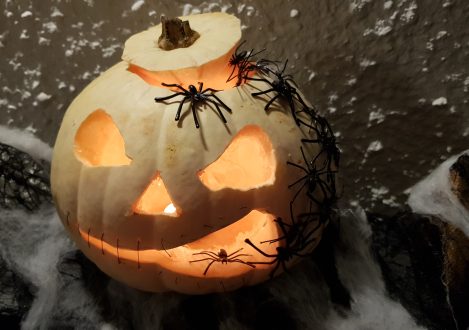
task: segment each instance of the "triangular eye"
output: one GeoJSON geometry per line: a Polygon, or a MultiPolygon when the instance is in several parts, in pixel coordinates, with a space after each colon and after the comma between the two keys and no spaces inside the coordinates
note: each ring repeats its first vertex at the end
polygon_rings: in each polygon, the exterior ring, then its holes
{"type": "Polygon", "coordinates": [[[123,138],[111,117],[104,110],[96,110],[85,119],[80,126],[75,136],[75,142],[74,149],[76,157],[83,163],[89,166],[116,166],[129,165],[132,160],[125,155],[125,146],[123,138]]]}
{"type": "Polygon", "coordinates": [[[221,156],[214,162],[198,173],[199,178],[203,184],[211,190],[215,191],[227,188],[236,189],[244,191],[268,185],[272,185],[275,180],[276,160],[272,144],[268,136],[260,127],[252,125],[248,125],[238,132],[221,156]]]}
{"type": "Polygon", "coordinates": [[[171,199],[163,182],[158,171],[158,173],[155,176],[142,194],[133,205],[132,208],[134,213],[142,214],[147,215],[162,215],[162,214],[176,217],[179,215],[177,210],[171,199]]]}

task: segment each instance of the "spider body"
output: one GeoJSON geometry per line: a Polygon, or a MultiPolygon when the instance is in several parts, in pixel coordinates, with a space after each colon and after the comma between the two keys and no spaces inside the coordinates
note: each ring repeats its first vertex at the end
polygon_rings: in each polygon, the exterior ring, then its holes
{"type": "Polygon", "coordinates": [[[319,228],[319,225],[314,226],[313,230],[307,231],[312,222],[310,218],[310,214],[303,214],[299,215],[297,220],[292,220],[292,223],[288,223],[284,221],[280,218],[274,220],[279,226],[283,235],[275,239],[260,242],[261,244],[268,243],[272,244],[273,243],[281,241],[285,241],[285,245],[289,247],[296,246],[300,252],[304,249],[315,240],[310,240],[310,236],[319,228]]]}
{"type": "Polygon", "coordinates": [[[295,256],[303,257],[307,255],[301,253],[305,248],[305,246],[295,244],[291,246],[287,245],[283,246],[278,246],[276,249],[277,254],[269,254],[264,252],[248,239],[245,239],[245,243],[246,243],[252,247],[258,252],[264,256],[270,258],[274,258],[270,261],[259,261],[249,262],[250,265],[265,264],[272,264],[276,263],[275,268],[271,271],[270,276],[272,279],[281,265],[285,272],[287,271],[286,264],[289,261],[295,256]]]}
{"type": "Polygon", "coordinates": [[[251,264],[240,259],[240,257],[246,257],[251,255],[238,253],[244,248],[241,248],[230,254],[227,253],[225,249],[220,249],[217,253],[210,251],[203,251],[199,253],[194,253],[193,255],[205,256],[205,258],[190,261],[190,263],[205,261],[210,261],[207,266],[203,274],[205,276],[213,263],[218,262],[222,264],[235,263],[240,263],[245,264],[250,267],[255,268],[255,266],[251,264]]]}
{"type": "Polygon", "coordinates": [[[236,86],[240,85],[248,74],[253,69],[251,61],[254,57],[265,50],[265,49],[255,52],[253,48],[249,51],[244,50],[240,51],[241,46],[247,41],[243,41],[236,49],[229,61],[229,66],[232,66],[233,68],[230,75],[227,80],[227,82],[237,78],[236,86]],[[237,69],[237,73],[235,73],[237,69]]]}
{"type": "Polygon", "coordinates": [[[335,179],[328,180],[329,176],[333,176],[337,171],[329,169],[324,165],[322,169],[317,169],[315,163],[321,152],[316,155],[314,159],[309,161],[306,158],[303,148],[301,146],[300,148],[306,167],[287,161],[287,164],[300,169],[306,174],[288,186],[289,189],[301,183],[300,187],[295,194],[293,198],[292,203],[294,202],[301,191],[306,187],[307,189],[307,196],[312,200],[318,204],[320,204],[314,195],[318,187],[324,197],[335,195],[335,179]],[[332,184],[327,184],[326,180],[331,183],[332,184]]]}
{"type": "Polygon", "coordinates": [[[316,139],[302,139],[302,143],[317,143],[322,146],[321,150],[316,156],[317,159],[321,154],[326,153],[326,158],[324,162],[324,167],[327,167],[327,178],[328,182],[334,183],[334,178],[332,174],[337,172],[331,169],[339,167],[340,157],[340,150],[337,145],[335,136],[330,125],[327,120],[322,117],[318,115],[317,121],[319,125],[319,129],[316,130],[316,139]]]}
{"type": "Polygon", "coordinates": [[[278,65],[271,61],[266,61],[263,69],[269,74],[274,76],[272,81],[265,78],[256,78],[245,76],[245,80],[262,81],[268,84],[270,88],[263,91],[252,93],[251,96],[258,96],[274,92],[275,94],[267,103],[264,108],[267,112],[274,101],[279,98],[283,98],[289,105],[293,117],[297,125],[300,126],[300,121],[296,114],[300,111],[296,110],[295,102],[299,102],[304,108],[309,108],[306,104],[294,86],[296,85],[291,76],[284,73],[288,62],[287,59],[281,71],[278,67],[278,65]],[[269,64],[274,64],[276,68],[272,69],[269,64]]]}
{"type": "Polygon", "coordinates": [[[176,84],[170,84],[162,83],[163,86],[168,87],[177,88],[179,91],[171,95],[163,97],[156,97],[154,102],[162,102],[173,98],[177,96],[183,96],[179,103],[178,109],[175,117],[175,121],[179,121],[182,109],[183,104],[187,101],[189,101],[193,116],[194,121],[196,128],[200,127],[196,112],[196,106],[201,103],[208,103],[214,105],[223,123],[227,123],[226,119],[221,111],[220,106],[230,113],[231,113],[231,109],[219,98],[214,94],[219,91],[211,88],[203,89],[203,83],[199,81],[199,86],[198,90],[194,85],[189,85],[188,89],[186,89],[180,85],[176,84]]]}

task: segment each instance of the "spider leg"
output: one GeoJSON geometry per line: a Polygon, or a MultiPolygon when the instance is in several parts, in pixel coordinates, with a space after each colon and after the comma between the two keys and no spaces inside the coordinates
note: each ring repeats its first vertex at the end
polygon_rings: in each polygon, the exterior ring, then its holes
{"type": "Polygon", "coordinates": [[[216,253],[209,251],[203,251],[201,252],[192,254],[195,255],[205,255],[217,258],[219,257],[216,253]]]}
{"type": "MultiPolygon", "coordinates": [[[[199,93],[203,94],[207,92],[216,93],[216,92],[220,92],[222,90],[218,90],[211,88],[207,88],[199,93]]],[[[212,95],[208,95],[206,96],[210,96],[212,95]]]]}
{"type": "Polygon", "coordinates": [[[170,84],[162,83],[163,86],[168,87],[175,87],[179,89],[180,90],[181,90],[186,93],[190,93],[189,91],[180,85],[178,84],[170,84]]]}
{"type": "MultiPolygon", "coordinates": [[[[304,237],[307,239],[319,229],[322,224],[321,221],[318,221],[317,225],[304,237]]],[[[305,245],[307,245],[317,240],[315,239],[317,238],[313,238],[310,240],[305,242],[305,245]]]]}
{"type": "Polygon", "coordinates": [[[295,201],[299,194],[303,189],[306,186],[307,182],[306,180],[297,191],[294,196],[292,200],[293,203],[295,201]]]}
{"type": "Polygon", "coordinates": [[[261,81],[266,83],[270,85],[271,87],[272,85],[272,83],[268,80],[264,78],[259,78],[249,77],[245,77],[246,80],[261,81]]]}
{"type": "Polygon", "coordinates": [[[217,103],[211,100],[207,99],[206,101],[210,101],[213,105],[214,104],[217,110],[217,111],[221,118],[223,122],[223,123],[227,123],[227,121],[220,109],[217,103]]]}
{"type": "Polygon", "coordinates": [[[286,68],[288,61],[288,60],[287,58],[284,64],[283,68],[281,72],[281,74],[283,74],[286,68]]]}
{"type": "Polygon", "coordinates": [[[306,175],[302,177],[297,180],[291,184],[288,185],[288,188],[290,188],[294,186],[303,180],[304,180],[309,176],[307,175],[306,175]]]}
{"type": "Polygon", "coordinates": [[[193,101],[191,103],[191,107],[194,120],[196,128],[199,128],[200,126],[197,118],[195,105],[193,101]]]}
{"type": "Polygon", "coordinates": [[[227,80],[226,81],[226,82],[230,82],[232,80],[237,76],[235,75],[234,74],[235,70],[237,66],[236,64],[230,64],[228,65],[233,66],[232,72],[230,74],[227,80]]]}
{"type": "Polygon", "coordinates": [[[251,93],[252,96],[257,96],[269,93],[270,92],[275,91],[275,89],[274,88],[270,88],[270,89],[263,91],[259,92],[251,93]]]}
{"type": "Polygon", "coordinates": [[[324,187],[323,182],[322,180],[318,180],[317,184],[320,188],[322,193],[323,193],[323,196],[328,196],[328,195],[325,188],[324,187]]]}
{"type": "Polygon", "coordinates": [[[283,221],[282,218],[278,218],[273,221],[279,224],[279,225],[282,224],[285,226],[290,227],[294,226],[291,224],[289,224],[283,221]]]}
{"type": "Polygon", "coordinates": [[[281,220],[275,219],[274,221],[278,223],[282,231],[283,235],[275,239],[273,239],[259,242],[262,244],[267,242],[270,244],[280,241],[280,240],[287,239],[288,236],[288,232],[286,227],[291,227],[293,226],[285,223],[281,220]]]}
{"type": "Polygon", "coordinates": [[[246,44],[246,40],[243,40],[237,47],[235,50],[233,57],[234,56],[237,54],[238,54],[238,52],[241,47],[245,42],[246,44]]]}
{"type": "Polygon", "coordinates": [[[240,257],[248,257],[253,255],[245,254],[238,254],[231,257],[232,258],[227,259],[228,261],[231,260],[236,259],[240,257]]]}
{"type": "Polygon", "coordinates": [[[295,90],[293,93],[297,98],[297,99],[304,107],[308,108],[308,107],[296,89],[295,90]]]}
{"type": "Polygon", "coordinates": [[[211,258],[206,258],[194,260],[189,261],[190,263],[203,261],[208,260],[214,260],[214,259],[210,257],[211,258]]]}
{"type": "Polygon", "coordinates": [[[203,274],[205,276],[207,273],[212,264],[218,260],[213,260],[213,261],[209,263],[205,270],[203,274]]]}
{"type": "Polygon", "coordinates": [[[181,92],[177,92],[177,93],[164,97],[156,97],[154,98],[155,102],[161,102],[172,98],[180,95],[185,95],[185,93],[181,92]]]}
{"type": "Polygon", "coordinates": [[[321,143],[322,141],[318,139],[301,139],[301,142],[304,143],[321,143]]]}
{"type": "MultiPolygon", "coordinates": [[[[322,148],[317,154],[315,157],[315,160],[319,158],[320,154],[321,156],[325,150],[325,149],[322,148]]],[[[327,158],[326,161],[325,162],[327,162],[327,158]]],[[[325,164],[327,163],[323,163],[325,164]]]]}
{"type": "Polygon", "coordinates": [[[200,93],[198,94],[203,93],[202,90],[203,86],[203,82],[198,82],[199,86],[199,87],[198,93],[200,93]]]}
{"type": "Polygon", "coordinates": [[[242,248],[239,249],[232,253],[227,256],[228,258],[237,253],[241,251],[242,250],[244,249],[242,248]]]}
{"type": "Polygon", "coordinates": [[[284,239],[286,239],[286,235],[285,235],[274,239],[262,241],[260,243],[262,244],[267,243],[272,244],[280,241],[284,239]]]}
{"type": "MultiPolygon", "coordinates": [[[[312,126],[312,125],[305,122],[301,119],[298,119],[298,122],[303,125],[307,127],[311,130],[311,129],[315,131],[316,135],[319,135],[319,131],[317,127],[312,126]]],[[[302,141],[303,143],[303,140],[307,140],[306,139],[302,139],[302,141]]]]}
{"type": "Polygon", "coordinates": [[[252,247],[257,251],[263,255],[267,257],[276,257],[276,255],[271,255],[267,254],[263,251],[261,250],[252,243],[249,239],[245,239],[245,243],[249,244],[252,247]]]}
{"type": "Polygon", "coordinates": [[[259,54],[265,51],[267,49],[264,49],[266,48],[262,49],[253,54],[254,49],[252,49],[249,55],[249,58],[251,58],[258,55],[259,54]]]}
{"type": "Polygon", "coordinates": [[[280,97],[280,94],[277,94],[268,101],[264,108],[265,111],[269,111],[268,110],[271,105],[276,99],[280,97]]]}
{"type": "Polygon", "coordinates": [[[302,166],[291,162],[289,161],[287,161],[287,164],[301,169],[307,173],[308,173],[308,170],[302,166]]]}
{"type": "Polygon", "coordinates": [[[185,97],[181,100],[179,105],[178,108],[175,118],[175,121],[178,121],[180,118],[180,116],[183,104],[189,99],[190,99],[190,96],[187,96],[185,97]]]}
{"type": "Polygon", "coordinates": [[[221,99],[214,94],[207,95],[210,97],[214,97],[220,104],[221,105],[229,112],[231,113],[232,112],[231,108],[226,105],[221,99]]]}
{"type": "Polygon", "coordinates": [[[295,105],[293,100],[291,99],[288,100],[290,107],[291,113],[294,119],[296,124],[298,125],[296,126],[300,126],[300,124],[299,120],[296,115],[295,109],[295,105]]]}
{"type": "Polygon", "coordinates": [[[235,262],[244,264],[252,268],[256,268],[255,265],[249,263],[240,259],[233,259],[235,260],[230,260],[227,262],[235,262]]]}
{"type": "Polygon", "coordinates": [[[315,203],[317,204],[315,205],[321,205],[321,201],[320,203],[312,194],[313,193],[309,191],[308,190],[307,195],[310,199],[311,200],[315,203]]]}

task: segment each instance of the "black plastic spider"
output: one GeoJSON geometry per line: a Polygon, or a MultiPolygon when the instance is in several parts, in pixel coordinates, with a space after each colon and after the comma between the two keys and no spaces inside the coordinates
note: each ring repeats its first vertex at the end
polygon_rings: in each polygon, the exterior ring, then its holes
{"type": "Polygon", "coordinates": [[[205,258],[190,261],[190,263],[203,261],[208,260],[212,260],[207,266],[203,274],[206,275],[208,271],[212,264],[216,262],[220,262],[223,264],[231,263],[235,262],[245,264],[250,267],[255,268],[255,266],[238,258],[242,257],[251,256],[247,254],[237,254],[244,248],[242,248],[230,254],[228,254],[225,249],[220,249],[218,253],[210,251],[203,251],[199,253],[195,253],[192,255],[199,255],[208,256],[205,258]]]}
{"type": "Polygon", "coordinates": [[[324,175],[328,176],[337,173],[335,170],[325,169],[326,166],[319,170],[316,167],[315,163],[321,152],[316,155],[314,159],[310,161],[308,161],[305,155],[304,151],[302,147],[300,147],[303,159],[306,165],[306,167],[287,161],[287,164],[295,167],[300,169],[305,172],[305,175],[300,178],[296,181],[289,185],[288,188],[291,188],[298,184],[302,182],[300,187],[295,194],[293,198],[292,203],[294,202],[299,194],[304,188],[306,185],[307,189],[306,195],[318,204],[320,204],[314,196],[315,190],[319,187],[322,193],[325,197],[331,196],[335,194],[335,180],[332,180],[331,185],[328,185],[326,181],[323,178],[324,175]]]}
{"type": "Polygon", "coordinates": [[[285,245],[288,247],[296,246],[298,253],[304,250],[316,240],[311,238],[311,235],[320,227],[319,223],[314,226],[312,230],[309,228],[313,222],[309,213],[299,215],[296,220],[292,214],[292,204],[290,204],[290,210],[292,221],[291,223],[284,222],[282,218],[278,218],[274,220],[279,226],[282,232],[281,236],[277,238],[260,242],[261,244],[268,243],[272,244],[273,243],[281,241],[285,241],[285,245]]]}
{"type": "Polygon", "coordinates": [[[179,120],[183,104],[187,101],[190,101],[191,107],[192,112],[196,128],[200,127],[197,117],[196,110],[196,105],[201,102],[206,103],[210,103],[215,106],[222,121],[225,123],[227,122],[223,114],[220,109],[220,105],[221,106],[230,113],[232,112],[230,108],[219,98],[214,94],[217,90],[211,88],[207,88],[203,90],[203,83],[199,81],[199,90],[193,85],[189,85],[188,89],[186,89],[180,85],[176,84],[170,84],[162,83],[163,86],[177,88],[181,91],[165,97],[156,97],[154,102],[160,102],[168,100],[180,95],[185,96],[181,99],[176,115],[175,120],[178,121],[179,120]],[[210,99],[212,98],[216,100],[210,99]]]}
{"type": "Polygon", "coordinates": [[[246,80],[262,81],[268,84],[270,88],[263,91],[252,93],[251,96],[258,96],[272,92],[277,93],[267,103],[264,108],[267,112],[271,105],[277,98],[281,97],[288,102],[293,117],[297,125],[300,126],[300,121],[297,117],[297,111],[295,105],[295,101],[300,102],[304,109],[308,107],[294,86],[296,86],[292,76],[284,74],[288,61],[287,59],[281,71],[275,62],[268,62],[275,65],[276,69],[273,69],[269,66],[264,67],[266,71],[274,76],[273,82],[265,78],[256,78],[245,76],[246,80]]]}
{"type": "Polygon", "coordinates": [[[327,224],[331,219],[334,214],[336,214],[336,210],[337,196],[334,195],[330,197],[325,197],[318,205],[317,211],[309,213],[309,216],[313,217],[318,220],[320,224],[327,224]]]}
{"type": "Polygon", "coordinates": [[[265,49],[255,52],[253,48],[249,51],[243,50],[244,51],[239,51],[241,47],[246,41],[244,41],[239,44],[234,53],[231,57],[229,61],[229,65],[233,67],[232,71],[230,75],[227,80],[227,82],[237,78],[236,86],[241,85],[247,74],[253,69],[251,61],[257,55],[265,51],[265,49]],[[235,73],[237,68],[237,73],[235,73]]]}
{"type": "Polygon", "coordinates": [[[320,131],[322,123],[323,118],[319,115],[318,116],[316,109],[313,107],[307,106],[302,108],[302,110],[297,112],[298,113],[305,113],[310,120],[309,124],[302,119],[300,118],[299,117],[298,122],[302,125],[308,127],[310,132],[312,131],[316,132],[316,134],[320,131]]]}
{"type": "Polygon", "coordinates": [[[301,141],[304,143],[319,143],[322,147],[321,151],[316,155],[317,159],[321,154],[326,153],[326,158],[324,164],[325,167],[327,167],[327,172],[328,181],[332,181],[334,179],[332,174],[336,172],[332,170],[332,162],[334,162],[334,166],[335,168],[339,166],[340,156],[340,150],[337,145],[335,136],[330,125],[326,119],[318,115],[318,125],[319,129],[316,130],[316,139],[302,139],[301,141]]]}
{"type": "Polygon", "coordinates": [[[273,278],[278,269],[281,265],[284,271],[287,271],[286,264],[289,260],[295,256],[304,257],[308,254],[301,254],[305,247],[295,245],[291,246],[285,245],[287,246],[280,246],[276,247],[276,254],[268,254],[260,249],[248,239],[245,239],[245,243],[246,243],[252,247],[257,251],[264,256],[270,258],[274,259],[271,261],[261,261],[247,262],[251,265],[264,264],[272,264],[277,263],[273,270],[272,270],[270,274],[270,278],[273,278]]]}

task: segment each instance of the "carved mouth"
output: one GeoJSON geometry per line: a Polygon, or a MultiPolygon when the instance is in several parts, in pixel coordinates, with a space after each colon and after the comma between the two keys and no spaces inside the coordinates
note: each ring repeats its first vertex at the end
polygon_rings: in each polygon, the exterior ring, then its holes
{"type": "MultiPolygon", "coordinates": [[[[253,210],[248,214],[230,225],[185,245],[165,250],[147,249],[135,249],[121,248],[116,244],[111,244],[104,239],[90,235],[89,232],[79,229],[80,236],[90,249],[82,249],[91,252],[98,258],[115,259],[120,264],[141,269],[149,268],[156,273],[163,271],[201,278],[225,278],[242,276],[250,272],[255,268],[248,262],[272,262],[274,258],[264,256],[246,243],[244,239],[248,239],[262,249],[266,254],[275,255],[276,249],[282,242],[262,243],[262,242],[278,239],[281,233],[274,215],[258,210],[253,210]],[[223,262],[218,256],[223,249],[229,257],[227,262],[223,262]]],[[[255,264],[256,269],[271,269],[273,264],[255,264]]]]}

